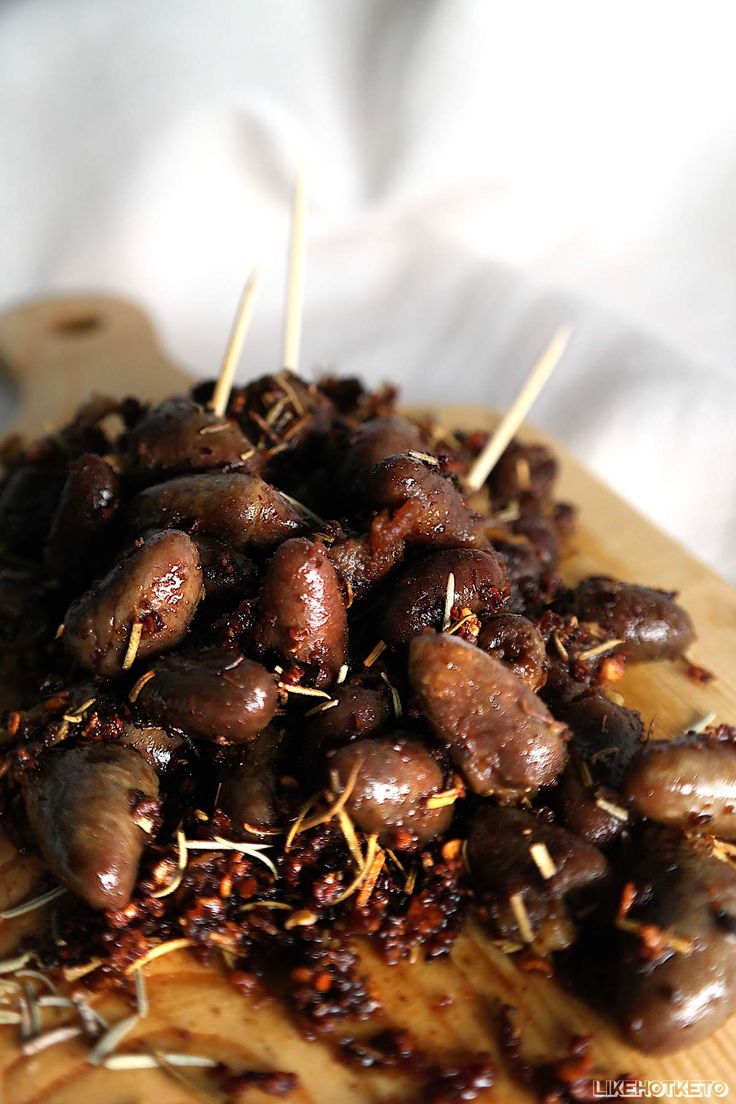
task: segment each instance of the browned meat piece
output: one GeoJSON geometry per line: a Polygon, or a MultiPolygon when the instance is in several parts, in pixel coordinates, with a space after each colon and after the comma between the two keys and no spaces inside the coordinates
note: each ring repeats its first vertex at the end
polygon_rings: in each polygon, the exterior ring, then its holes
{"type": "Polygon", "coordinates": [[[541,700],[508,668],[478,647],[452,636],[434,634],[415,637],[410,646],[409,675],[420,709],[439,739],[445,742],[472,789],[481,794],[517,795],[553,782],[564,767],[567,755],[564,742],[565,726],[555,721],[541,700]]]}
{"type": "Polygon", "coordinates": [[[398,508],[407,501],[415,501],[420,508],[407,538],[410,542],[448,547],[470,546],[484,548],[489,547],[484,532],[485,520],[469,508],[460,492],[451,480],[442,474],[439,469],[409,455],[397,455],[378,463],[365,478],[364,492],[367,503],[378,510],[398,508]]]}
{"type": "Polygon", "coordinates": [[[167,770],[184,746],[183,738],[176,734],[171,734],[159,727],[126,723],[122,733],[116,742],[120,745],[131,748],[140,754],[156,771],[160,775],[167,770]]]}
{"type": "Polygon", "coordinates": [[[666,1054],[691,1046],[716,1031],[736,1010],[736,868],[713,857],[707,844],[687,840],[679,833],[649,825],[639,846],[640,859],[628,877],[637,891],[636,902],[623,921],[642,926],[637,931],[621,934],[624,946],[622,959],[614,964],[619,982],[618,1017],[628,1042],[647,1053],[666,1054]]]}
{"type": "Polygon", "coordinates": [[[593,886],[597,887],[608,876],[608,862],[599,850],[559,826],[548,823],[526,811],[485,805],[478,809],[473,821],[468,842],[468,860],[482,914],[488,921],[495,937],[518,943],[534,942],[545,951],[561,950],[574,942],[576,930],[573,918],[569,912],[567,898],[593,886]]]}
{"type": "Polygon", "coordinates": [[[142,409],[141,404],[135,399],[130,397],[124,398],[93,394],[80,405],[70,422],[55,430],[53,434],[30,446],[34,452],[40,444],[43,449],[51,448],[57,457],[63,457],[67,460],[85,453],[94,453],[103,455],[111,451],[114,447],[103,426],[103,421],[113,415],[118,415],[126,426],[133,424],[141,415],[142,409]]]}
{"type": "Polygon", "coordinates": [[[49,531],[44,553],[45,564],[51,574],[61,578],[78,575],[100,558],[109,526],[119,506],[118,491],[118,477],[103,457],[88,453],[78,458],[70,469],[49,531]]]}
{"type": "Polygon", "coordinates": [[[578,586],[572,597],[573,610],[582,621],[596,622],[611,637],[624,641],[621,650],[632,663],[676,658],[686,651],[696,638],[690,617],[674,600],[670,593],[634,584],[628,584],[605,577],[596,576],[587,579],[578,586]]]}
{"type": "Polygon", "coordinates": [[[309,733],[317,746],[327,747],[340,745],[355,739],[371,735],[385,726],[393,715],[393,711],[388,686],[381,680],[373,679],[369,685],[362,681],[352,681],[331,690],[331,699],[339,702],[336,706],[315,715],[310,722],[309,733]]]}
{"type": "Polygon", "coordinates": [[[627,826],[627,802],[620,793],[627,765],[640,747],[644,731],[642,720],[637,712],[609,700],[602,691],[597,690],[557,707],[554,712],[571,728],[570,761],[555,790],[554,799],[566,826],[587,840],[600,846],[609,842],[627,826]]]}
{"type": "Polygon", "coordinates": [[[153,668],[155,677],[144,684],[138,698],[139,707],[158,723],[180,730],[194,737],[209,740],[219,744],[241,743],[252,740],[266,727],[273,717],[277,703],[277,689],[273,678],[263,666],[229,649],[209,648],[195,653],[171,655],[160,660],[153,668]]]}
{"type": "Polygon", "coordinates": [[[545,682],[545,647],[541,635],[535,625],[525,617],[518,614],[502,613],[485,620],[478,639],[478,646],[496,659],[503,663],[532,690],[537,690],[545,682]]]}
{"type": "Polygon", "coordinates": [[[274,771],[274,761],[281,739],[281,732],[270,727],[258,735],[252,743],[228,756],[218,773],[221,783],[217,805],[229,816],[234,833],[248,835],[246,825],[258,828],[266,828],[275,825],[278,819],[274,803],[276,779],[274,771]]]}
{"type": "Polygon", "coordinates": [[[590,762],[592,772],[601,782],[617,790],[621,788],[627,767],[632,757],[641,745],[644,729],[640,713],[611,701],[601,690],[595,690],[577,698],[573,701],[555,707],[556,714],[567,723],[572,732],[571,745],[590,762]]]}
{"type": "Polygon", "coordinates": [[[407,537],[410,533],[420,512],[420,506],[410,499],[395,511],[382,511],[372,521],[368,533],[344,538],[333,543],[327,550],[330,559],[347,594],[351,601],[362,598],[396,566],[404,556],[407,537]]]}
{"type": "Polygon", "coordinates": [[[454,604],[458,609],[467,608],[481,618],[499,609],[508,595],[508,588],[504,568],[494,552],[470,549],[452,549],[429,554],[403,573],[392,587],[383,614],[383,640],[392,645],[406,644],[414,636],[426,628],[441,628],[449,575],[454,575],[454,604]]]}
{"type": "Polygon", "coordinates": [[[347,612],[338,577],[321,543],[302,538],[285,541],[275,552],[268,567],[263,585],[255,634],[256,645],[262,654],[275,653],[288,663],[295,663],[305,668],[319,688],[333,683],[347,655],[347,612]]]}
{"type": "Polygon", "coordinates": [[[538,582],[542,578],[545,569],[532,544],[520,536],[516,537],[509,531],[508,541],[494,537],[493,545],[498,554],[502,556],[509,581],[512,587],[516,587],[528,580],[538,582]]]}
{"type": "Polygon", "coordinates": [[[81,666],[100,675],[113,676],[121,672],[135,625],[143,626],[134,659],[141,660],[175,646],[185,635],[202,593],[202,574],[196,546],[186,534],[174,529],[152,535],[116,562],[113,568],[70,606],[64,619],[65,630],[63,640],[68,650],[81,666]]]}
{"type": "Polygon", "coordinates": [[[155,772],[138,753],[129,748],[107,743],[94,744],[48,752],[37,769],[28,771],[21,780],[27,814],[36,841],[49,867],[62,884],[92,907],[98,909],[121,909],[128,903],[136,882],[141,855],[149,838],[150,810],[136,811],[136,805],[146,799],[157,799],[158,780],[155,772]]]}
{"type": "Polygon", "coordinates": [[[219,599],[228,598],[235,600],[251,590],[257,578],[257,568],[253,561],[242,552],[228,547],[215,539],[194,534],[192,538],[198,550],[202,569],[205,594],[208,599],[219,599]]]}
{"type": "Polygon", "coordinates": [[[369,390],[361,379],[340,374],[339,376],[321,375],[318,381],[319,392],[328,397],[338,412],[355,421],[373,420],[390,416],[395,414],[398,391],[397,387],[386,382],[378,390],[369,390]]]}
{"type": "Polygon", "coordinates": [[[66,479],[66,472],[61,469],[54,470],[31,465],[24,465],[12,471],[0,485],[0,531],[4,548],[11,552],[25,555],[35,560],[40,559],[47,534],[58,505],[66,479]]]}
{"type": "Polygon", "coordinates": [[[217,415],[185,397],[175,397],[166,400],[148,411],[137,423],[127,438],[126,458],[129,469],[136,474],[157,475],[202,472],[219,468],[245,468],[249,471],[258,471],[261,465],[261,457],[235,421],[217,415]]]}
{"type": "Polygon", "coordinates": [[[271,547],[307,528],[306,518],[301,510],[277,490],[256,476],[237,472],[229,473],[213,472],[190,476],[181,476],[145,489],[134,500],[131,507],[131,522],[139,531],[162,526],[173,526],[191,529],[194,533],[213,537],[237,549],[271,547]]]}
{"type": "Polygon", "coordinates": [[[369,539],[365,534],[337,541],[327,549],[327,553],[346,592],[355,600],[365,596],[375,584],[385,577],[388,573],[402,558],[404,550],[404,542],[397,543],[388,549],[388,555],[375,555],[372,550],[369,539]]]}
{"type": "Polygon", "coordinates": [[[488,480],[493,500],[502,506],[516,501],[523,506],[539,507],[549,504],[553,497],[558,468],[556,459],[546,446],[539,444],[523,444],[517,441],[512,441],[500,458],[488,480]]]}
{"type": "Polygon", "coordinates": [[[625,793],[638,813],[658,822],[680,828],[705,832],[727,840],[736,840],[736,730],[721,725],[719,729],[701,734],[692,733],[674,740],[649,742],[641,746],[628,768],[624,787],[625,793]]]}
{"type": "Polygon", "coordinates": [[[362,423],[351,433],[340,453],[341,480],[347,490],[358,491],[363,480],[379,462],[387,458],[413,451],[427,452],[423,435],[416,425],[398,416],[387,416],[368,420],[362,423]]]}
{"type": "Polygon", "coordinates": [[[392,736],[358,740],[329,753],[327,759],[329,771],[334,772],[343,790],[353,776],[355,781],[346,805],[347,813],[364,832],[378,833],[380,842],[387,846],[403,850],[424,846],[448,827],[453,815],[452,804],[436,808],[428,807],[428,798],[443,790],[443,772],[424,744],[408,735],[395,732],[392,736]]]}
{"type": "Polygon", "coordinates": [[[627,804],[618,793],[605,786],[597,786],[591,782],[591,772],[585,760],[572,749],[570,753],[570,760],[557,785],[554,795],[554,804],[566,826],[575,831],[582,838],[601,847],[609,843],[628,826],[628,811],[627,804]]]}
{"type": "Polygon", "coordinates": [[[230,416],[237,418],[248,435],[265,447],[276,445],[293,449],[307,444],[311,439],[327,433],[335,414],[334,405],[320,389],[289,370],[285,369],[274,375],[265,375],[250,382],[245,388],[233,388],[228,410],[230,416]]]}
{"type": "Polygon", "coordinates": [[[553,520],[542,515],[531,513],[522,513],[518,519],[511,523],[511,528],[514,534],[526,538],[538,560],[542,571],[553,571],[557,566],[560,556],[560,539],[557,528],[553,520]]]}

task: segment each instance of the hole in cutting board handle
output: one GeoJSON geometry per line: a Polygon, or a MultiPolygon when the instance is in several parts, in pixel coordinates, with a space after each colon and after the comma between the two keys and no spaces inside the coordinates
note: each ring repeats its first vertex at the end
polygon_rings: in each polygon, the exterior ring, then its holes
{"type": "Polygon", "coordinates": [[[50,327],[52,332],[64,337],[82,337],[97,331],[104,325],[104,316],[97,314],[78,314],[56,320],[50,327]]]}

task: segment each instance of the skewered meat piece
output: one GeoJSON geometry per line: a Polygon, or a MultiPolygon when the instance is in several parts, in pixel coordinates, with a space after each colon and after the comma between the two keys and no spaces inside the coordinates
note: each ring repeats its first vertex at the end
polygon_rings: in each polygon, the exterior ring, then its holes
{"type": "Polygon", "coordinates": [[[552,498],[558,471],[557,461],[548,448],[541,444],[524,444],[513,440],[503,453],[488,479],[493,501],[503,506],[515,501],[524,507],[529,506],[536,508],[549,504],[552,498]]]}
{"type": "Polygon", "coordinates": [[[77,577],[98,561],[105,549],[105,538],[119,505],[119,483],[117,475],[103,458],[91,453],[85,453],[77,459],[69,470],[49,532],[44,551],[44,559],[47,569],[58,578],[77,577]]]}
{"type": "Polygon", "coordinates": [[[142,851],[149,839],[150,812],[144,807],[137,813],[136,805],[158,798],[158,780],[155,772],[142,756],[130,748],[105,742],[47,752],[38,768],[24,773],[21,783],[28,818],[35,838],[49,867],[61,883],[95,909],[121,909],[128,903],[135,885],[142,851]]]}
{"type": "Polygon", "coordinates": [[[318,713],[311,719],[309,732],[316,746],[323,747],[336,746],[377,732],[385,726],[393,715],[390,694],[384,681],[373,679],[368,685],[362,678],[331,689],[331,697],[338,705],[318,713]]]}
{"type": "Polygon", "coordinates": [[[402,574],[392,587],[383,614],[383,639],[394,645],[407,644],[411,638],[425,629],[441,627],[450,573],[454,576],[454,606],[468,609],[482,618],[500,608],[509,592],[503,567],[495,552],[470,549],[452,549],[433,553],[420,560],[402,574]]]}
{"type": "Polygon", "coordinates": [[[222,744],[242,743],[253,740],[272,720],[277,704],[277,689],[273,678],[264,667],[234,650],[212,647],[197,652],[167,656],[158,661],[152,669],[155,676],[142,686],[138,699],[139,708],[160,724],[177,729],[194,737],[222,744]]]}
{"type": "Polygon", "coordinates": [[[472,789],[477,793],[516,796],[553,782],[564,767],[567,755],[564,742],[565,726],[555,721],[541,700],[506,666],[479,648],[453,636],[433,634],[415,637],[410,646],[409,675],[420,709],[439,739],[445,742],[472,789]]]}
{"type": "Polygon", "coordinates": [[[606,577],[596,576],[584,580],[572,594],[573,612],[583,621],[595,622],[613,638],[622,640],[621,652],[632,662],[646,662],[676,658],[685,652],[695,640],[695,632],[689,615],[675,602],[672,594],[640,585],[623,583],[606,577]]]}
{"type": "Polygon", "coordinates": [[[540,632],[531,621],[519,614],[502,613],[485,620],[478,638],[478,646],[499,661],[503,663],[532,690],[537,690],[545,682],[545,647],[540,632]]]}
{"type": "Polygon", "coordinates": [[[140,531],[161,526],[181,527],[220,540],[236,549],[271,547],[306,528],[306,517],[301,510],[277,490],[256,476],[237,472],[229,473],[214,472],[189,476],[181,476],[145,489],[131,503],[131,524],[140,531]]]}
{"type": "Polygon", "coordinates": [[[723,726],[702,734],[690,733],[678,739],[650,742],[641,747],[629,766],[624,787],[625,792],[635,809],[642,815],[666,825],[709,833],[727,840],[736,840],[736,730],[723,726]]]}
{"type": "Polygon", "coordinates": [[[147,411],[127,437],[126,458],[129,470],[138,475],[172,475],[206,471],[219,468],[236,468],[257,471],[262,465],[261,457],[236,422],[207,410],[192,400],[184,397],[173,397],[147,411]]]}
{"type": "Polygon", "coordinates": [[[421,460],[408,455],[397,455],[386,459],[377,464],[365,478],[364,492],[367,502],[378,510],[398,508],[407,501],[415,501],[419,508],[408,536],[409,542],[448,547],[465,546],[487,548],[488,542],[484,534],[485,521],[481,516],[472,511],[453,482],[436,468],[421,460]]]}
{"type": "Polygon", "coordinates": [[[328,767],[338,780],[340,789],[345,789],[351,779],[355,780],[345,807],[349,815],[364,832],[378,833],[381,844],[403,850],[424,846],[448,827],[453,815],[452,804],[433,809],[427,800],[443,790],[443,772],[436,760],[421,741],[401,732],[389,736],[358,740],[330,752],[327,758],[328,767]]]}
{"type": "Polygon", "coordinates": [[[622,934],[623,954],[615,966],[619,982],[618,1019],[629,1042],[646,1053],[666,1054],[690,1046],[716,1031],[736,1009],[736,868],[714,857],[708,844],[686,839],[674,831],[651,825],[644,831],[638,851],[641,857],[627,876],[637,891],[635,902],[622,921],[637,928],[622,934]]]}
{"type": "Polygon", "coordinates": [[[555,790],[554,801],[567,827],[590,842],[602,846],[611,841],[627,826],[627,801],[620,793],[627,766],[640,747],[645,728],[638,713],[608,699],[602,691],[597,690],[555,708],[555,715],[568,724],[572,734],[569,746],[570,761],[555,790]]]}
{"type": "Polygon", "coordinates": [[[238,834],[248,834],[246,825],[258,828],[266,828],[276,824],[278,818],[274,802],[276,782],[274,767],[274,762],[283,734],[278,730],[270,727],[258,735],[253,742],[228,754],[218,773],[221,783],[217,805],[229,816],[233,830],[238,834]]]}
{"type": "Polygon", "coordinates": [[[64,619],[64,642],[68,650],[81,666],[99,675],[114,676],[122,671],[134,627],[141,624],[142,630],[134,659],[141,660],[175,646],[185,635],[202,593],[202,574],[196,546],[186,534],[174,529],[152,535],[118,560],[107,574],[71,604],[64,619]]]}
{"type": "Polygon", "coordinates": [[[276,654],[286,662],[304,667],[319,689],[333,683],[347,655],[347,613],[338,577],[321,543],[302,538],[295,538],[280,545],[270,561],[263,584],[255,633],[256,645],[261,654],[276,654]]]}
{"type": "Polygon", "coordinates": [[[468,862],[483,916],[487,918],[494,936],[517,943],[533,942],[546,951],[562,950],[574,942],[576,931],[574,919],[569,910],[567,898],[593,886],[597,886],[609,875],[608,862],[599,850],[563,828],[546,822],[526,811],[483,805],[475,813],[468,840],[468,862]]]}
{"type": "Polygon", "coordinates": [[[427,452],[426,442],[419,428],[415,424],[394,415],[367,420],[360,424],[350,435],[345,443],[340,456],[342,481],[347,490],[353,492],[360,491],[362,483],[376,465],[384,459],[413,451],[427,452]]]}

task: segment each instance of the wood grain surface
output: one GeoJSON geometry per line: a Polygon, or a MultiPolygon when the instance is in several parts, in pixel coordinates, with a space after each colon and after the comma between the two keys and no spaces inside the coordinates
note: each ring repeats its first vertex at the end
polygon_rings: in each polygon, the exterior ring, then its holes
{"type": "MultiPolygon", "coordinates": [[[[362,951],[363,966],[391,1024],[406,1026],[436,1057],[482,1049],[497,1055],[496,1022],[499,1001],[517,1006],[526,1049],[533,1058],[560,1056],[571,1033],[593,1033],[596,1067],[604,1077],[625,1071],[643,1078],[719,1078],[731,1086],[725,1100],[736,1100],[736,1020],[700,1046],[665,1059],[649,1059],[623,1046],[613,1027],[550,980],[520,970],[470,924],[446,962],[386,967],[368,947],[362,951]]],[[[650,524],[553,442],[562,466],[561,495],[580,506],[580,525],[562,574],[571,582],[595,572],[678,590],[700,633],[691,658],[716,673],[716,682],[700,687],[688,679],[682,662],[633,668],[617,687],[661,737],[670,737],[712,709],[721,720],[736,722],[736,662],[733,645],[736,622],[736,591],[650,524]]],[[[184,950],[146,967],[151,1013],[127,1036],[121,1050],[148,1048],[212,1056],[237,1069],[289,1069],[299,1074],[300,1087],[286,1099],[296,1104],[364,1104],[375,1101],[417,1101],[405,1080],[392,1074],[357,1071],[335,1060],[329,1045],[305,1041],[280,1007],[265,995],[245,999],[217,968],[203,968],[184,950]]],[[[177,388],[183,378],[158,349],[148,322],[131,306],[97,296],[31,305],[0,318],[0,359],[17,381],[20,403],[15,424],[28,431],[61,421],[90,391],[158,397],[177,388]]],[[[119,1072],[89,1066],[86,1047],[73,1040],[30,1057],[20,1054],[17,1026],[0,1026],[0,1101],[16,1104],[194,1104],[204,1097],[160,1070],[119,1072]]],[[[34,894],[42,872],[37,860],[19,856],[4,837],[0,841],[0,909],[34,894]]],[[[430,411],[446,427],[491,427],[497,416],[488,409],[445,407],[430,411]]],[[[0,922],[0,957],[5,957],[42,917],[0,922]]],[[[532,1099],[509,1081],[499,1058],[497,1085],[479,1099],[514,1103],[532,1099]]],[[[113,1022],[131,1011],[123,998],[101,995],[93,1003],[113,1022]]],[[[240,1099],[249,1103],[274,1099],[253,1088],[240,1099]]],[[[192,1083],[207,1085],[206,1071],[186,1070],[192,1083]]],[[[47,1011],[44,1025],[64,1023],[64,1012],[47,1011]]],[[[528,429],[522,436],[539,440],[544,436],[528,429]]]]}

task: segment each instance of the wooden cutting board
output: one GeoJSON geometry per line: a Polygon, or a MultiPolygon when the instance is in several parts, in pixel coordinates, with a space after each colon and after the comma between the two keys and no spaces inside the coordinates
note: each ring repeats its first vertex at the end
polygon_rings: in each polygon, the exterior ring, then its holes
{"type": "MultiPolygon", "coordinates": [[[[623,1045],[611,1026],[548,979],[522,973],[474,927],[468,926],[447,962],[387,967],[368,949],[363,953],[364,968],[392,1023],[408,1027],[420,1043],[435,1056],[485,1049],[497,1055],[495,1023],[499,1000],[518,1007],[526,1050],[537,1059],[560,1056],[571,1033],[595,1033],[593,1053],[602,1076],[628,1072],[642,1078],[721,1079],[731,1087],[724,1099],[736,1099],[736,1020],[705,1043],[667,1059],[647,1059],[623,1045]]],[[[712,709],[722,720],[736,722],[736,591],[654,527],[552,441],[562,466],[561,495],[580,506],[580,524],[573,551],[562,567],[570,582],[594,572],[678,590],[700,633],[691,658],[717,674],[717,680],[706,688],[689,681],[682,663],[633,668],[618,687],[660,738],[674,735],[712,709]]],[[[239,995],[217,969],[204,969],[186,952],[178,952],[146,967],[152,1012],[120,1049],[133,1050],[141,1039],[161,1050],[210,1055],[237,1069],[287,1069],[299,1073],[301,1086],[287,1099],[294,1104],[366,1104],[370,1101],[417,1101],[399,1076],[358,1071],[337,1062],[327,1045],[305,1042],[279,1006],[266,997],[247,999],[239,995]]],[[[32,433],[62,421],[90,391],[158,398],[181,387],[189,378],[166,360],[146,319],[131,305],[97,296],[33,304],[0,317],[0,360],[17,384],[19,404],[12,428],[32,433]]],[[[203,1098],[159,1071],[114,1072],[87,1065],[86,1047],[74,1041],[54,1046],[36,1057],[24,1057],[18,1048],[16,1026],[0,1026],[0,1100],[9,1104],[187,1104],[203,1098]]],[[[0,909],[33,895],[40,875],[39,861],[18,856],[8,841],[0,838],[0,909]]],[[[492,427],[497,416],[488,409],[449,407],[432,409],[432,416],[447,427],[492,427]]],[[[515,1103],[532,1099],[510,1083],[499,1058],[497,1085],[480,1099],[515,1103]]],[[[0,923],[0,957],[5,957],[32,922],[28,919],[0,923]]],[[[122,999],[105,996],[94,1001],[112,1023],[130,1012],[122,999]]],[[[250,1103],[274,1099],[251,1089],[241,1099],[250,1103]]],[[[186,1075],[204,1085],[207,1076],[193,1069],[186,1075]]],[[[527,438],[544,441],[544,436],[529,429],[527,438]]]]}

